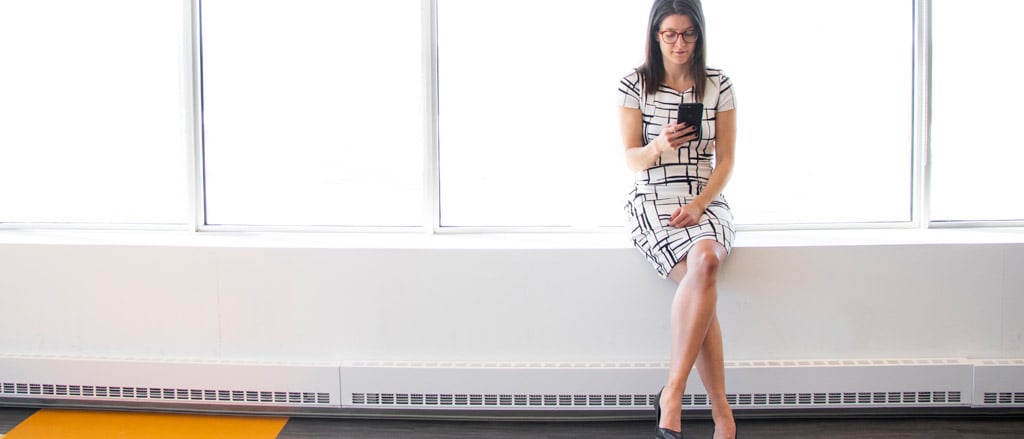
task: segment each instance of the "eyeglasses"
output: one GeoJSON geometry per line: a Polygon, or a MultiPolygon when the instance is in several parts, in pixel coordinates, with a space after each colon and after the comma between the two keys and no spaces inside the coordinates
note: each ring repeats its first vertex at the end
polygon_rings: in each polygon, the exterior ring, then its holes
{"type": "Polygon", "coordinates": [[[682,36],[684,43],[694,43],[698,38],[698,32],[694,29],[690,29],[681,33],[671,30],[660,31],[659,34],[662,42],[666,44],[672,44],[676,43],[679,37],[682,36]]]}

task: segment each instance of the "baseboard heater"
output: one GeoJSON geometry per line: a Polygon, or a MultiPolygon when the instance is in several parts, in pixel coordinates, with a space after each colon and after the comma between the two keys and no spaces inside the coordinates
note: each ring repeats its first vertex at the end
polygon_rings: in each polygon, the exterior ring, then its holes
{"type": "MultiPolygon", "coordinates": [[[[457,412],[461,411],[594,412],[649,410],[655,393],[664,381],[667,364],[655,362],[573,363],[520,362],[376,362],[358,361],[329,364],[191,361],[15,356],[0,356],[0,403],[46,406],[100,406],[189,409],[232,412],[347,413],[401,411],[457,412]]],[[[751,361],[726,363],[728,399],[736,410],[783,409],[805,410],[859,408],[931,408],[954,407],[1024,408],[1024,359],[973,360],[963,359],[875,359],[863,360],[751,361]]],[[[710,402],[694,371],[682,401],[685,408],[710,408],[710,402]]]]}

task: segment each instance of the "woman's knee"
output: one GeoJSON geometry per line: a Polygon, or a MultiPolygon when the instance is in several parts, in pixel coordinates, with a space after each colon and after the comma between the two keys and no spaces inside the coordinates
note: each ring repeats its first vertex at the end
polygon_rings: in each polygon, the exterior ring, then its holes
{"type": "Polygon", "coordinates": [[[721,263],[722,256],[716,250],[713,245],[695,245],[688,255],[687,260],[688,272],[694,273],[706,276],[714,276],[717,272],[721,263]]]}

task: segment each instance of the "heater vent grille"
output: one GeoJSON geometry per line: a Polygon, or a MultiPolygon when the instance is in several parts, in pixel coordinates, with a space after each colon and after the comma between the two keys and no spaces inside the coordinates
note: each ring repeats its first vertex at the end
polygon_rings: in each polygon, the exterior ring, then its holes
{"type": "MultiPolygon", "coordinates": [[[[549,407],[648,407],[654,405],[655,395],[637,394],[490,394],[431,394],[409,393],[352,393],[352,404],[358,406],[426,406],[449,407],[530,407],[534,408],[549,407]]],[[[912,392],[838,392],[806,393],[759,393],[727,394],[729,404],[739,407],[746,406],[783,407],[843,405],[940,405],[961,403],[961,391],[916,391],[912,392]]],[[[711,402],[706,394],[684,394],[681,404],[685,407],[710,407],[711,402]]],[[[1016,393],[1015,401],[1024,403],[1024,393],[1016,393]]]]}
{"type": "Polygon", "coordinates": [[[1024,392],[985,392],[983,400],[983,404],[999,404],[1003,405],[1008,404],[1019,404],[1024,405],[1024,392]]]}
{"type": "Polygon", "coordinates": [[[0,395],[6,396],[67,397],[76,397],[116,399],[206,402],[224,402],[254,404],[290,404],[307,405],[330,404],[330,394],[325,392],[299,392],[242,390],[192,389],[149,387],[102,386],[84,385],[18,383],[1,382],[0,387],[0,395]]]}
{"type": "Polygon", "coordinates": [[[546,407],[613,406],[617,407],[630,406],[649,406],[653,404],[654,395],[636,394],[605,395],[585,394],[438,394],[352,393],[352,401],[353,405],[378,405],[439,406],[512,407],[546,407]]]}

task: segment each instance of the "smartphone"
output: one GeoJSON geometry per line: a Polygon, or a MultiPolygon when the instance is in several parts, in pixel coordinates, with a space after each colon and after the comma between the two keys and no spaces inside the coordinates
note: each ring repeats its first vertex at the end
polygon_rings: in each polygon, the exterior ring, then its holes
{"type": "Polygon", "coordinates": [[[692,126],[696,128],[696,140],[700,140],[702,135],[702,126],[704,107],[702,103],[680,103],[677,114],[677,123],[684,123],[688,126],[692,126]]]}

